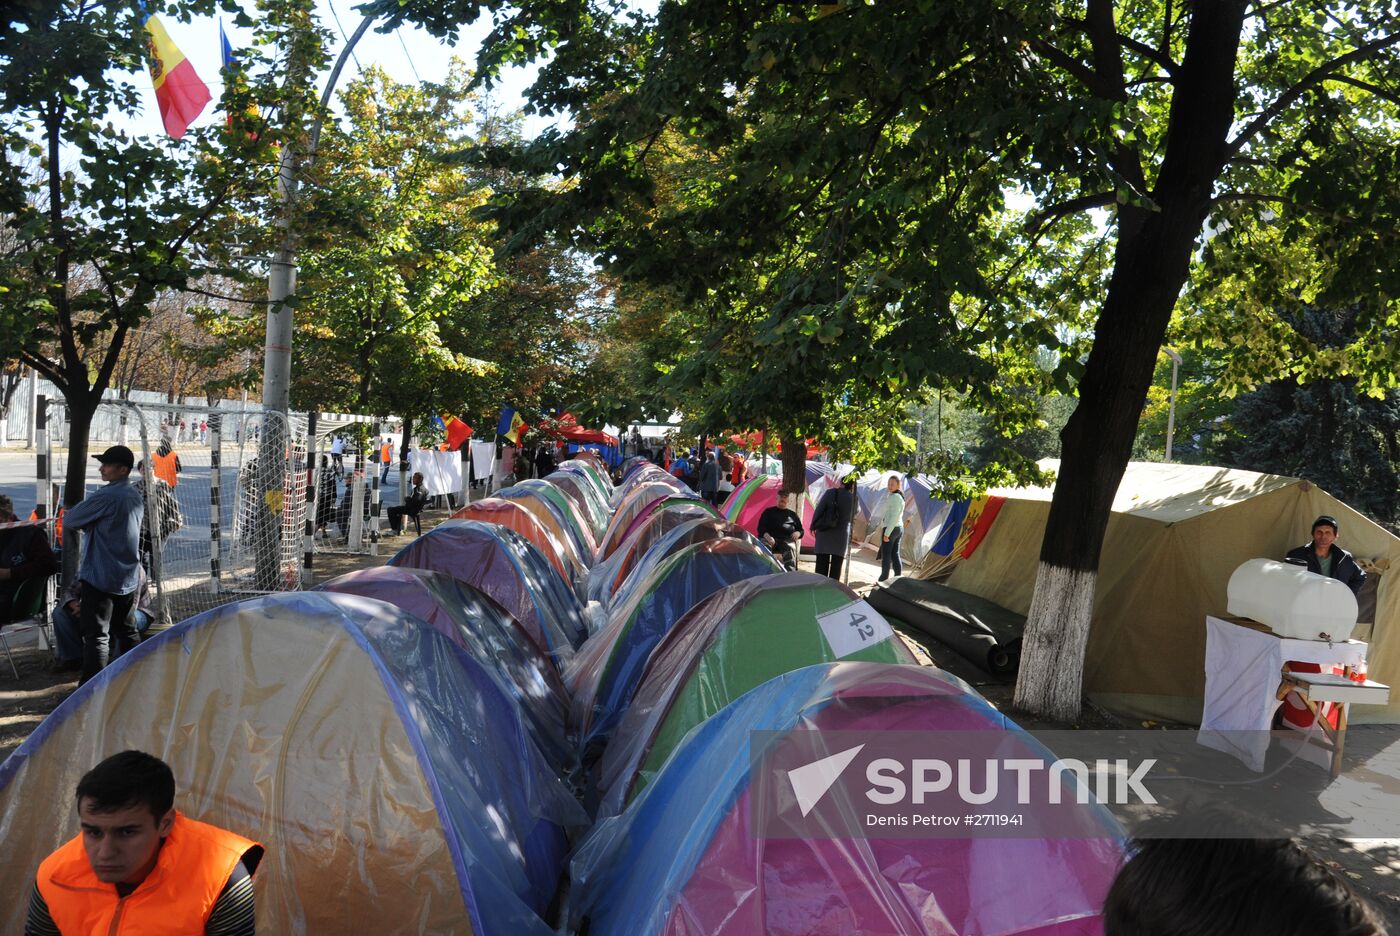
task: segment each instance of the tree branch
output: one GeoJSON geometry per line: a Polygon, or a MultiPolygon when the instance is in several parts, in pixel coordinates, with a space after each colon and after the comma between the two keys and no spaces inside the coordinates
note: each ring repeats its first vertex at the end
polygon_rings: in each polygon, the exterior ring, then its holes
{"type": "Polygon", "coordinates": [[[20,360],[41,374],[57,387],[63,388],[66,382],[61,369],[55,366],[52,362],[36,353],[23,349],[20,353],[20,360]]]}
{"type": "Polygon", "coordinates": [[[1392,33],[1318,66],[1284,92],[1269,105],[1226,146],[1226,158],[1234,156],[1275,118],[1311,88],[1332,77],[1337,70],[1355,62],[1363,60],[1371,54],[1400,42],[1400,33],[1392,33]]]}
{"type": "Polygon", "coordinates": [[[1051,206],[1030,216],[1027,223],[1028,232],[1034,236],[1038,236],[1042,229],[1049,223],[1069,215],[1094,208],[1111,206],[1116,203],[1116,192],[1106,191],[1080,196],[1051,206]]]}
{"type": "Polygon", "coordinates": [[[1258,202],[1280,204],[1286,204],[1290,201],[1282,195],[1264,193],[1244,192],[1232,192],[1219,195],[1213,198],[1211,202],[1212,206],[1233,202],[1258,202]]]}
{"type": "Polygon", "coordinates": [[[1373,95],[1389,102],[1400,105],[1400,94],[1365,81],[1345,75],[1329,75],[1324,80],[1345,83],[1369,92],[1373,95]]]}

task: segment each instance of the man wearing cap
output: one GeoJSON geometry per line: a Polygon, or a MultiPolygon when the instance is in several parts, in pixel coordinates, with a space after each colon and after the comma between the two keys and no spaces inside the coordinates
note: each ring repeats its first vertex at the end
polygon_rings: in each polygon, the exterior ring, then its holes
{"type": "Polygon", "coordinates": [[[83,586],[79,625],[83,640],[83,660],[79,685],[96,675],[108,663],[110,642],[112,660],[136,645],[140,638],[130,613],[138,589],[140,536],[145,506],[140,492],[128,479],[134,465],[134,453],[125,446],[117,445],[94,457],[100,464],[100,475],[106,484],[66,511],[65,527],[86,532],[79,576],[83,586]]]}
{"type": "Polygon", "coordinates": [[[1349,552],[1336,545],[1335,541],[1338,535],[1338,525],[1335,517],[1324,515],[1318,517],[1312,526],[1312,542],[1290,550],[1286,555],[1286,560],[1305,562],[1309,571],[1340,580],[1354,592],[1358,594],[1367,576],[1349,552]]]}

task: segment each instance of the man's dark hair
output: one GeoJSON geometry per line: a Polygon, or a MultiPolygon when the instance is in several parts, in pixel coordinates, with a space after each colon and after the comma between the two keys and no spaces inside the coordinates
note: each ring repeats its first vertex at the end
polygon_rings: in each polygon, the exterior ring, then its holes
{"type": "Polygon", "coordinates": [[[1335,536],[1339,531],[1339,527],[1335,518],[1329,515],[1322,515],[1317,518],[1310,529],[1314,531],[1321,526],[1331,526],[1335,536]]]}
{"type": "Polygon", "coordinates": [[[1104,904],[1104,936],[1278,936],[1285,933],[1326,933],[1330,936],[1385,936],[1387,930],[1381,918],[1345,881],[1291,840],[1257,839],[1153,839],[1136,841],[1136,853],[1118,873],[1104,904]]]}
{"type": "Polygon", "coordinates": [[[790,496],[790,492],[785,489],[779,489],[777,493],[776,497],[780,498],[790,496]]]}
{"type": "Polygon", "coordinates": [[[141,751],[129,750],[108,757],[85,774],[77,785],[76,796],[79,801],[90,799],[92,812],[113,812],[138,804],[147,806],[156,820],[160,820],[174,806],[175,784],[173,773],[168,765],[160,759],[141,751]]]}

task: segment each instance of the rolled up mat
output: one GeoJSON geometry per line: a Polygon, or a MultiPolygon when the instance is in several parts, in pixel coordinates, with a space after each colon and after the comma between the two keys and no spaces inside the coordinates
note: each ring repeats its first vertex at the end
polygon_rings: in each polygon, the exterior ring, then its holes
{"type": "Polygon", "coordinates": [[[874,588],[866,600],[877,610],[905,621],[990,673],[1002,676],[1016,674],[1026,618],[985,599],[932,582],[900,577],[888,584],[874,588]]]}

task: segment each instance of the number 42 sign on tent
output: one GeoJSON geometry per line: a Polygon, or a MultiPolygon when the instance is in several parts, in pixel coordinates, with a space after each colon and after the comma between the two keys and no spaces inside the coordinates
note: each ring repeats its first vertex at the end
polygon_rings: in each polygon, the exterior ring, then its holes
{"type": "Polygon", "coordinates": [[[879,613],[863,599],[821,615],[817,618],[825,637],[835,656],[840,659],[881,642],[893,636],[892,628],[879,613]]]}

